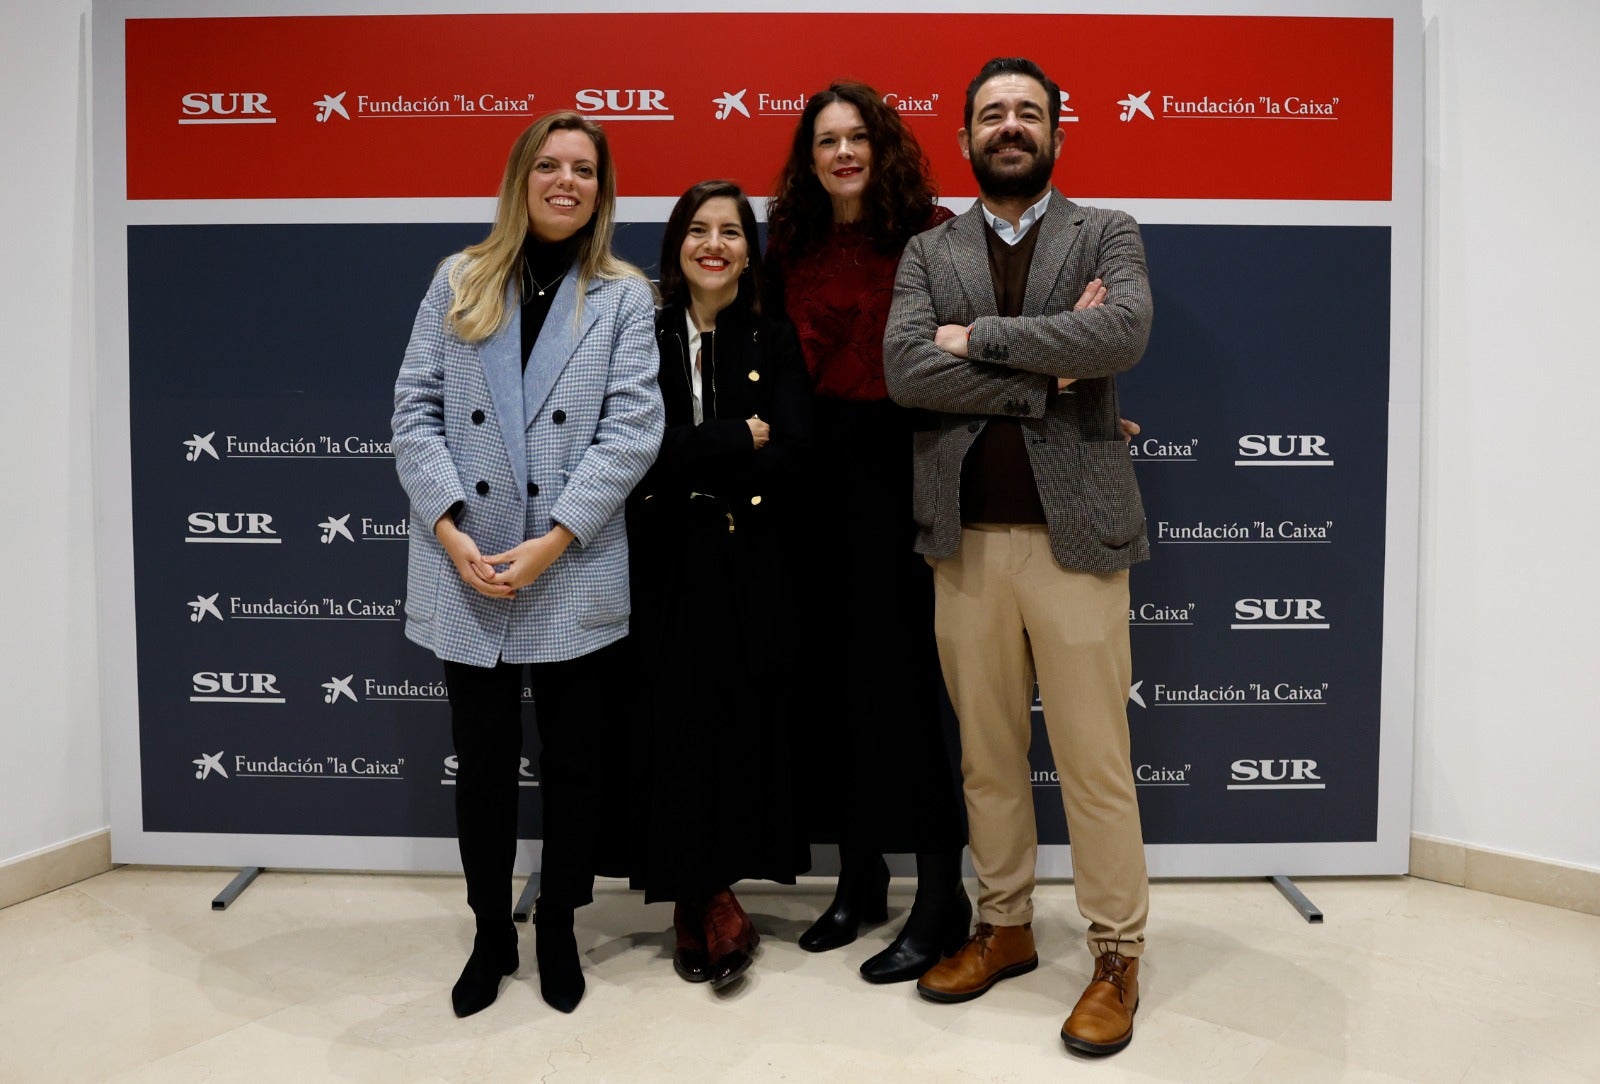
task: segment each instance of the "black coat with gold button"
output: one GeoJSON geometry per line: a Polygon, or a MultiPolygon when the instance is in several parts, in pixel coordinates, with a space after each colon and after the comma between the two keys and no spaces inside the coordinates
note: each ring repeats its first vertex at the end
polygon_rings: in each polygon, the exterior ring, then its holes
{"type": "Polygon", "coordinates": [[[808,867],[809,855],[791,784],[794,683],[800,680],[798,647],[792,638],[799,599],[793,565],[812,434],[810,385],[794,329],[785,322],[760,318],[738,303],[718,315],[717,329],[701,338],[703,421],[694,422],[688,335],[683,307],[671,304],[657,314],[661,391],[667,414],[661,454],[629,499],[627,511],[633,598],[631,634],[640,668],[637,704],[641,847],[633,879],[649,900],[697,900],[742,878],[789,882],[808,867]],[[756,415],[769,424],[770,441],[757,450],[747,420],[756,415]]]}

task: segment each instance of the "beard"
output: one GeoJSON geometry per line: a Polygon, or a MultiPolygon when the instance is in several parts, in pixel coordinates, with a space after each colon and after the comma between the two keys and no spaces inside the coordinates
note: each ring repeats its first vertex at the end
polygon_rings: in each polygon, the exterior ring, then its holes
{"type": "Polygon", "coordinates": [[[1049,186],[1055,160],[1046,153],[1041,152],[1036,144],[1025,136],[1010,139],[995,140],[972,155],[970,163],[981,193],[994,198],[1009,199],[1033,196],[1045,190],[1049,186]],[[996,168],[992,158],[993,152],[1008,147],[1016,147],[1034,155],[1031,165],[1021,172],[996,168]]]}

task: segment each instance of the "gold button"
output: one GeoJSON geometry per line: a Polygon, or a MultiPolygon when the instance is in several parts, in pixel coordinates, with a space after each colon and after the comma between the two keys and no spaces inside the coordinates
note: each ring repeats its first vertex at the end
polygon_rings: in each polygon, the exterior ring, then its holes
{"type": "Polygon", "coordinates": [[[762,499],[761,495],[754,495],[750,500],[750,504],[754,506],[762,504],[762,499]]]}
{"type": "Polygon", "coordinates": [[[751,369],[747,375],[749,380],[753,382],[756,382],[760,380],[760,375],[757,370],[751,369]]]}

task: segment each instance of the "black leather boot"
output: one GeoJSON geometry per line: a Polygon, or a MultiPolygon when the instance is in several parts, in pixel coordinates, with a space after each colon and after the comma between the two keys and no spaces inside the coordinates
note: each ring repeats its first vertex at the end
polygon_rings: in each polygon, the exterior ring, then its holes
{"type": "Polygon", "coordinates": [[[860,854],[845,851],[842,855],[841,873],[831,906],[800,936],[798,944],[804,951],[821,952],[844,946],[856,940],[861,923],[877,924],[886,920],[889,870],[881,854],[860,854]]]}
{"type": "Polygon", "coordinates": [[[452,1006],[456,1017],[466,1017],[485,1009],[496,1000],[501,979],[515,972],[519,964],[515,927],[508,921],[504,930],[479,930],[475,936],[473,950],[460,976],[452,989],[452,1006]]]}
{"type": "Polygon", "coordinates": [[[586,988],[575,938],[573,909],[541,903],[536,904],[535,923],[535,952],[538,967],[541,997],[552,1007],[564,1013],[571,1013],[580,1001],[586,988]]]}
{"type": "Polygon", "coordinates": [[[868,982],[883,984],[916,980],[947,955],[957,950],[967,939],[972,918],[972,907],[961,880],[960,849],[951,851],[927,852],[917,854],[918,884],[913,907],[901,931],[886,949],[867,960],[859,969],[868,982]]]}

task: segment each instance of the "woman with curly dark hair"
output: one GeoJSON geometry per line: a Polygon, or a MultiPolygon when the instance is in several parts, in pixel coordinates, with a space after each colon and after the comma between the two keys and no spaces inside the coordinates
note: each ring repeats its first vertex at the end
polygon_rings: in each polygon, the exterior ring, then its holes
{"type": "Polygon", "coordinates": [[[817,728],[800,742],[801,777],[812,779],[812,837],[839,841],[842,867],[831,907],[800,937],[801,948],[821,952],[853,942],[861,923],[886,921],[887,853],[916,853],[917,889],[910,916],[890,946],[861,965],[863,977],[878,984],[913,980],[965,940],[972,912],[959,870],[964,839],[960,801],[940,721],[931,573],[912,549],[912,413],[890,401],[883,378],[882,343],[898,261],[908,239],[952,216],[937,203],[928,163],[914,136],[875,90],[859,82],[837,82],[808,99],[768,209],[769,305],[795,324],[814,393],[816,480],[815,521],[843,535],[810,551],[816,575],[804,654],[817,690],[837,698],[811,705],[817,728]]]}

